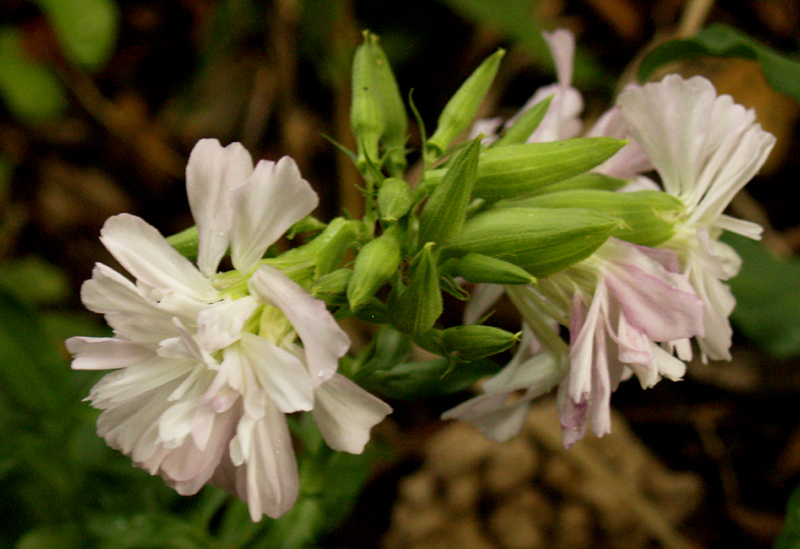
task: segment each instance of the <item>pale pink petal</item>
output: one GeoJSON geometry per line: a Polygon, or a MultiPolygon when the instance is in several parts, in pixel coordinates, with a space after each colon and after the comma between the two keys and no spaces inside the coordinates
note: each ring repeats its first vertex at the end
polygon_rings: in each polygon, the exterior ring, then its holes
{"type": "Polygon", "coordinates": [[[197,333],[198,341],[204,350],[211,352],[222,349],[232,344],[239,339],[245,324],[255,312],[259,305],[253,296],[246,296],[235,300],[225,301],[215,304],[198,314],[197,322],[198,328],[197,333]]]}
{"type": "Polygon", "coordinates": [[[480,320],[499,299],[503,295],[504,287],[498,284],[476,284],[464,311],[464,324],[473,324],[480,320]]]}
{"type": "Polygon", "coordinates": [[[147,360],[155,356],[155,352],[149,348],[134,342],[111,338],[73,337],[65,341],[67,349],[74,357],[71,367],[78,370],[96,370],[124,368],[147,360]]]}
{"type": "Polygon", "coordinates": [[[477,427],[484,436],[497,442],[504,442],[519,434],[530,408],[530,401],[524,398],[516,400],[510,402],[512,392],[503,392],[501,393],[489,393],[475,397],[449,410],[441,415],[442,419],[456,419],[468,422],[477,427]]]}
{"type": "Polygon", "coordinates": [[[311,380],[306,369],[298,358],[267,340],[249,333],[243,333],[240,343],[240,356],[245,372],[253,372],[260,386],[259,390],[267,394],[281,412],[287,413],[312,410],[314,403],[314,393],[311,380]]]}
{"type": "Polygon", "coordinates": [[[138,279],[153,287],[176,290],[198,301],[211,302],[217,298],[218,293],[209,280],[200,273],[188,260],[175,250],[157,230],[138,217],[126,214],[121,214],[108,219],[101,231],[101,240],[106,247],[125,269],[138,279]]]}
{"type": "Polygon", "coordinates": [[[186,168],[186,182],[189,204],[197,227],[199,240],[198,259],[198,267],[205,276],[210,277],[216,273],[217,266],[227,250],[229,243],[229,233],[232,222],[232,211],[231,196],[233,189],[244,182],[253,171],[253,163],[250,155],[240,143],[233,143],[223,148],[217,139],[202,139],[196,144],[191,153],[186,168]]]}
{"type": "MultiPolygon", "coordinates": [[[[89,399],[95,408],[104,409],[108,407],[137,397],[152,390],[161,388],[169,384],[174,384],[170,392],[176,388],[180,383],[175,381],[188,375],[195,369],[192,361],[166,359],[159,357],[155,357],[149,360],[120,369],[105,375],[90,391],[89,399]]],[[[169,393],[163,397],[165,401],[169,393]]]]}
{"type": "Polygon", "coordinates": [[[312,416],[328,446],[337,451],[343,451],[360,455],[369,439],[371,428],[385,418],[392,410],[390,406],[372,395],[342,375],[337,374],[314,391],[315,398],[312,416]]]}
{"type": "Polygon", "coordinates": [[[563,87],[568,87],[572,85],[573,62],[575,50],[575,40],[574,36],[570,31],[563,29],[558,29],[552,32],[541,32],[547,44],[554,61],[559,85],[563,87]]]}
{"type": "Polygon", "coordinates": [[[750,221],[734,218],[724,214],[720,214],[714,222],[713,226],[741,235],[754,240],[761,240],[763,229],[759,224],[750,221]]]}
{"type": "Polygon", "coordinates": [[[239,423],[235,437],[231,442],[231,462],[238,467],[236,471],[235,488],[237,495],[248,504],[251,519],[255,522],[259,522],[264,514],[274,518],[279,517],[291,508],[295,501],[299,492],[299,481],[296,463],[289,432],[284,415],[275,406],[270,406],[267,415],[262,419],[255,422],[244,416],[239,423]]]}
{"type": "Polygon", "coordinates": [[[306,362],[313,386],[318,387],[333,376],[338,367],[338,360],[347,353],[350,343],[348,336],[338,325],[322,301],[312,297],[300,286],[276,268],[264,265],[260,267],[252,276],[248,285],[251,294],[263,301],[274,305],[286,315],[302,342],[306,357],[306,362]]]}
{"type": "Polygon", "coordinates": [[[307,182],[302,178],[296,163],[289,157],[283,157],[278,162],[260,161],[251,175],[244,184],[236,188],[233,193],[233,225],[231,233],[231,256],[234,267],[241,272],[248,272],[254,268],[269,246],[275,242],[290,226],[310,213],[317,206],[318,196],[307,182]]]}

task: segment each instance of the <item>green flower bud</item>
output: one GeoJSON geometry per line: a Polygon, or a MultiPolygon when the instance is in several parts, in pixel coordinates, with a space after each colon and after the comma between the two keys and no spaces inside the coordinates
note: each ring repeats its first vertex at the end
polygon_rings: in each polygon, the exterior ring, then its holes
{"type": "Polygon", "coordinates": [[[315,280],[311,287],[310,291],[311,295],[330,304],[339,304],[343,303],[342,298],[346,291],[349,282],[353,273],[353,269],[338,269],[315,280]]]}
{"type": "Polygon", "coordinates": [[[472,283],[515,284],[534,284],[536,279],[519,266],[497,258],[474,253],[468,253],[461,258],[454,258],[447,260],[442,269],[452,276],[459,276],[472,283]]]}
{"type": "Polygon", "coordinates": [[[388,301],[388,307],[393,325],[402,332],[413,335],[422,333],[430,329],[441,314],[443,309],[443,304],[439,284],[439,276],[435,258],[432,250],[433,244],[426,244],[419,253],[410,267],[409,283],[407,287],[400,284],[394,287],[388,301]]]}
{"type": "Polygon", "coordinates": [[[446,244],[458,235],[463,225],[476,177],[480,147],[479,139],[475,139],[452,161],[440,183],[436,186],[427,201],[420,217],[419,242],[423,244],[431,242],[441,245],[446,244]]]}
{"type": "Polygon", "coordinates": [[[492,144],[492,147],[500,147],[515,144],[525,143],[530,136],[536,131],[547,112],[554,96],[552,95],[537,103],[520,115],[502,137],[492,144]]]}
{"type": "Polygon", "coordinates": [[[408,135],[408,119],[406,109],[395,78],[387,57],[378,42],[378,36],[369,33],[367,40],[373,66],[372,70],[373,82],[379,105],[382,112],[385,125],[381,138],[381,142],[386,158],[385,164],[390,174],[395,175],[402,174],[406,166],[405,146],[408,135]]]}
{"type": "Polygon", "coordinates": [[[356,311],[368,302],[380,288],[392,278],[398,271],[399,265],[402,259],[401,248],[397,227],[393,226],[380,236],[363,246],[356,258],[352,276],[347,287],[347,297],[352,310],[356,311]]]}
{"type": "MultiPolygon", "coordinates": [[[[527,197],[547,186],[580,175],[603,163],[625,145],[626,141],[601,136],[600,138],[579,138],[563,141],[512,145],[484,149],[480,155],[477,178],[475,182],[473,197],[483,198],[492,201],[527,197]]],[[[433,185],[442,180],[445,173],[444,168],[426,172],[425,177],[427,185],[433,185]]]]}
{"type": "Polygon", "coordinates": [[[168,237],[167,239],[168,243],[182,255],[193,261],[197,259],[199,244],[198,231],[196,226],[193,226],[183,231],[168,237]]]}
{"type": "Polygon", "coordinates": [[[628,184],[628,181],[603,174],[591,172],[587,172],[577,176],[546,186],[531,194],[531,196],[538,196],[542,194],[572,190],[589,189],[609,191],[616,191],[628,184]]]}
{"type": "Polygon", "coordinates": [[[503,206],[558,208],[582,208],[589,209],[620,218],[625,224],[614,231],[613,236],[640,245],[653,247],[673,237],[675,224],[685,215],[685,207],[678,198],[660,191],[645,191],[622,193],[597,190],[572,190],[555,193],[550,193],[530,198],[505,202],[503,206]]]}
{"type": "Polygon", "coordinates": [[[369,33],[364,31],[364,42],[357,48],[353,58],[352,81],[351,127],[357,143],[358,151],[358,168],[363,171],[368,162],[379,165],[379,142],[386,126],[384,115],[379,102],[377,92],[375,88],[373,72],[374,67],[371,42],[369,33]]]}
{"type": "Polygon", "coordinates": [[[477,325],[466,325],[449,328],[443,331],[441,337],[441,344],[447,355],[460,360],[473,360],[490,356],[506,350],[519,340],[521,333],[514,334],[496,327],[477,325]]]}
{"type": "Polygon", "coordinates": [[[380,219],[387,222],[393,222],[407,214],[412,204],[412,195],[409,184],[400,179],[390,177],[384,180],[379,189],[377,197],[377,203],[380,215],[380,219]]]}
{"type": "Polygon", "coordinates": [[[460,236],[443,253],[448,255],[465,254],[471,252],[498,258],[520,266],[533,275],[540,278],[559,271],[589,256],[612,234],[623,224],[620,219],[590,210],[574,208],[555,209],[535,208],[496,208],[480,214],[467,221],[460,236]]]}
{"type": "Polygon", "coordinates": [[[500,49],[482,63],[462,85],[446,105],[439,118],[436,130],[427,142],[428,149],[432,151],[437,158],[445,152],[455,138],[465,131],[471,124],[479,107],[490,87],[497,73],[501,60],[506,50],[500,49]]]}

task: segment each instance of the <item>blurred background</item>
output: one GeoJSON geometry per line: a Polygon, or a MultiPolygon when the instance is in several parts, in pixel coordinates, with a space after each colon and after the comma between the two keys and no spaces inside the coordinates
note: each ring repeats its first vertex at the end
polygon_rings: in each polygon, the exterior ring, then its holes
{"type": "MultiPolygon", "coordinates": [[[[704,57],[669,66],[660,73],[703,74],[738,102],[757,110],[760,123],[779,140],[765,168],[733,205],[736,215],[762,223],[767,229],[761,244],[729,239],[746,261],[741,275],[731,282],[740,303],[733,317],[738,331],[732,363],[691,364],[686,380],[643,391],[635,384],[623,385],[612,400],[619,413],[612,436],[561,452],[549,402],[534,411],[522,437],[504,445],[489,444],[468,428],[442,424],[437,415],[466,398],[467,393],[413,403],[393,402],[396,413],[375,431],[379,449],[331,479],[352,486],[340,492],[342,511],[318,529],[322,540],[287,541],[285,524],[304,525],[301,518],[255,525],[211,488],[192,498],[180,498],[94,436],[94,412],[82,401],[98,375],[71,371],[62,340],[73,335],[108,335],[102,321],[81,308],[78,291],[96,261],[116,265],[97,238],[105,218],[124,211],[139,215],[168,235],[192,225],[185,196],[184,170],[189,151],[200,137],[242,142],[257,159],[291,155],[322,198],[317,216],[325,220],[346,211],[358,216],[362,207],[357,171],[330,140],[355,149],[349,128],[350,60],[365,28],[379,35],[405,97],[413,90],[414,103],[429,130],[452,93],[482,60],[501,46],[509,50],[481,114],[510,116],[539,88],[556,78],[540,31],[564,27],[576,34],[578,49],[573,83],[584,94],[586,127],[612,103],[617,92],[634,78],[637,60],[657,43],[694,34],[709,23],[725,23],[791,58],[800,48],[800,4],[792,1],[478,0],[4,0],[0,5],[0,441],[0,546],[21,549],[60,547],[500,547],[770,547],[783,526],[786,501],[800,480],[800,261],[800,216],[795,193],[800,162],[796,130],[799,104],[768,86],[755,60],[704,57]]],[[[409,148],[419,150],[419,131],[412,118],[409,148]]],[[[501,307],[499,321],[515,327],[516,319],[501,307]]],[[[458,322],[459,306],[453,301],[445,319],[458,322]]]]}

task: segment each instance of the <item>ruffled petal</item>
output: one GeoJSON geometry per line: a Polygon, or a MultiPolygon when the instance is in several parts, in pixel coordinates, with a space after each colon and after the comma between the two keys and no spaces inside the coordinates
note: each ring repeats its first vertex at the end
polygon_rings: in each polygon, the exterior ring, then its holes
{"type": "Polygon", "coordinates": [[[299,492],[299,481],[296,463],[289,432],[284,415],[275,406],[269,406],[265,418],[255,421],[245,416],[239,422],[236,434],[230,445],[231,461],[236,468],[235,489],[237,496],[247,503],[251,518],[255,522],[259,522],[264,514],[274,518],[279,517],[291,508],[295,501],[299,492]]]}
{"type": "Polygon", "coordinates": [[[371,428],[382,420],[391,412],[392,408],[340,374],[336,374],[328,381],[314,391],[315,399],[312,416],[328,446],[337,451],[343,451],[360,455],[369,439],[371,428]]]}
{"type": "Polygon", "coordinates": [[[276,268],[269,266],[261,266],[252,276],[248,285],[251,294],[263,301],[274,305],[284,313],[302,341],[306,357],[306,362],[313,386],[318,387],[333,376],[338,367],[338,360],[347,353],[350,343],[348,336],[338,325],[322,301],[312,297],[300,286],[276,268]]]}
{"type": "Polygon", "coordinates": [[[124,368],[145,361],[154,357],[156,353],[150,348],[136,343],[115,338],[73,337],[65,341],[66,348],[73,356],[72,369],[81,370],[99,370],[124,368]]]}
{"type": "Polygon", "coordinates": [[[233,193],[233,225],[231,233],[231,256],[234,267],[242,272],[248,272],[254,268],[269,246],[275,242],[290,226],[310,213],[318,205],[318,197],[307,181],[302,178],[296,163],[289,157],[283,157],[278,162],[260,161],[251,175],[245,183],[235,189],[233,193]]]}
{"type": "Polygon", "coordinates": [[[500,393],[491,393],[477,396],[447,411],[441,415],[442,419],[456,419],[468,422],[476,426],[485,437],[498,442],[508,441],[519,433],[524,423],[530,408],[530,401],[526,399],[519,399],[510,403],[511,392],[504,392],[500,393]]]}
{"type": "Polygon", "coordinates": [[[259,305],[255,298],[251,296],[246,296],[239,299],[220,302],[199,313],[197,320],[198,327],[197,335],[200,346],[206,351],[211,352],[222,349],[232,344],[239,339],[246,322],[255,312],[259,305]]]}
{"type": "Polygon", "coordinates": [[[156,229],[138,217],[126,214],[121,214],[108,219],[101,231],[101,240],[106,247],[125,269],[138,279],[153,287],[172,290],[183,293],[195,300],[203,302],[211,302],[217,299],[218,293],[209,280],[205,277],[184,257],[177,252],[156,229]]]}
{"type": "Polygon", "coordinates": [[[196,144],[191,153],[186,168],[186,182],[189,204],[197,227],[199,240],[198,259],[198,267],[205,276],[210,277],[216,273],[217,266],[227,250],[229,243],[229,234],[232,223],[232,211],[231,196],[233,189],[244,182],[254,170],[251,156],[240,143],[233,143],[223,148],[217,139],[202,139],[196,144]]]}
{"type": "Polygon", "coordinates": [[[253,372],[262,390],[266,392],[280,411],[286,413],[311,410],[314,405],[314,393],[310,377],[306,369],[298,358],[267,340],[249,333],[243,333],[240,344],[240,355],[244,370],[253,372]]]}

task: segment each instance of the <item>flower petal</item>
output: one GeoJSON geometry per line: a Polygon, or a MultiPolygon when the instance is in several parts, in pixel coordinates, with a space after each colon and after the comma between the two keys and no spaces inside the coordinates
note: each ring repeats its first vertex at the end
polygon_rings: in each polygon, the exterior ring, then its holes
{"type": "Polygon", "coordinates": [[[71,367],[77,370],[99,370],[124,368],[147,360],[155,356],[155,352],[151,349],[140,344],[115,338],[73,337],[65,341],[67,349],[74,357],[71,367]]]}
{"type": "Polygon", "coordinates": [[[106,247],[125,269],[138,279],[155,288],[175,290],[201,302],[210,302],[216,300],[218,293],[209,280],[205,277],[184,257],[177,252],[156,229],[138,217],[126,214],[109,217],[101,231],[101,240],[106,247]]]}
{"type": "Polygon", "coordinates": [[[254,422],[245,415],[239,423],[235,437],[231,442],[231,459],[234,465],[240,465],[236,471],[235,489],[238,496],[248,504],[251,519],[255,522],[259,522],[264,514],[274,518],[279,517],[291,508],[299,494],[299,478],[290,436],[284,415],[275,406],[269,406],[265,418],[254,422]]]}
{"type": "Polygon", "coordinates": [[[350,345],[349,337],[338,325],[322,301],[312,297],[300,286],[276,268],[264,265],[260,267],[252,276],[248,285],[250,292],[261,300],[272,304],[282,311],[287,317],[302,341],[306,357],[306,363],[314,388],[318,387],[333,376],[338,367],[338,359],[346,354],[350,345]]]}
{"type": "Polygon", "coordinates": [[[290,226],[310,213],[318,205],[318,197],[307,181],[302,178],[296,163],[289,157],[283,157],[278,162],[260,161],[247,181],[233,191],[233,224],[231,232],[231,256],[234,267],[242,272],[248,272],[254,268],[269,246],[275,242],[290,226]]]}
{"type": "Polygon", "coordinates": [[[360,455],[369,439],[371,428],[382,420],[391,412],[392,408],[340,374],[336,374],[328,381],[314,391],[315,399],[312,416],[328,446],[337,451],[343,451],[360,455]]]}
{"type": "Polygon", "coordinates": [[[519,434],[530,408],[530,400],[523,398],[509,403],[512,392],[503,392],[499,393],[490,393],[477,396],[447,411],[441,415],[442,419],[457,419],[468,422],[476,426],[485,437],[497,442],[504,442],[519,434]]]}
{"type": "Polygon", "coordinates": [[[313,408],[314,400],[312,382],[306,369],[298,358],[267,340],[249,333],[243,333],[240,343],[240,355],[244,371],[252,371],[260,386],[260,390],[266,392],[280,411],[284,413],[290,413],[298,411],[308,411],[313,408]]]}
{"type": "Polygon", "coordinates": [[[205,276],[210,277],[214,275],[221,259],[227,251],[232,220],[232,212],[231,195],[234,188],[242,184],[253,171],[252,157],[240,143],[233,143],[223,148],[217,139],[202,139],[195,146],[190,155],[186,169],[186,182],[189,204],[197,227],[199,240],[198,259],[198,267],[205,276]]]}

